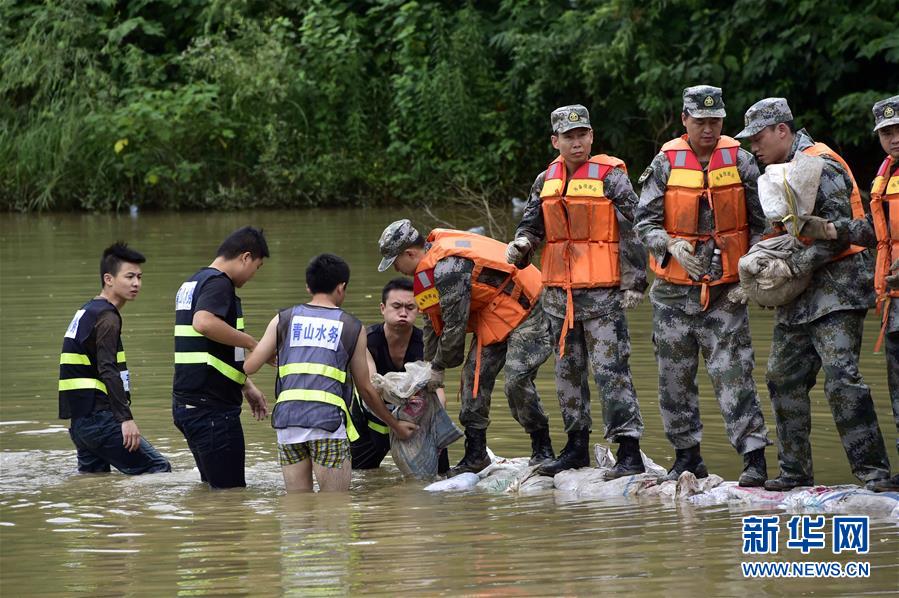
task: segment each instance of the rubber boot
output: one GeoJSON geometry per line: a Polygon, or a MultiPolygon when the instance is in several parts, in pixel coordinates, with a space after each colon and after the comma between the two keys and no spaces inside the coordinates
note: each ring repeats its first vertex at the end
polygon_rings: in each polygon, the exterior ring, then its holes
{"type": "Polygon", "coordinates": [[[667,480],[672,480],[676,481],[684,471],[689,471],[694,474],[697,479],[708,477],[708,470],[704,463],[700,454],[700,444],[684,449],[676,449],[676,455],[675,462],[665,478],[667,480]]]}
{"type": "Polygon", "coordinates": [[[639,440],[634,438],[626,437],[621,437],[619,441],[619,445],[617,453],[615,466],[604,474],[605,480],[611,480],[627,476],[645,473],[645,467],[640,453],[639,440]]]}
{"type": "Polygon", "coordinates": [[[877,480],[873,480],[866,483],[865,488],[876,492],[899,492],[899,473],[889,478],[885,478],[877,480]]]}
{"type": "Polygon", "coordinates": [[[576,469],[590,465],[589,442],[589,431],[578,431],[568,433],[568,441],[558,457],[551,461],[545,462],[536,469],[537,474],[551,477],[562,471],[572,469],[576,469]]]}
{"type": "Polygon", "coordinates": [[[774,479],[769,480],[764,483],[765,490],[772,491],[786,491],[791,490],[797,487],[807,487],[814,486],[814,481],[811,479],[801,479],[785,478],[781,476],[774,479]]]}
{"type": "Polygon", "coordinates": [[[550,435],[548,429],[542,429],[534,432],[530,433],[532,449],[532,454],[529,462],[529,466],[536,465],[551,460],[555,459],[555,455],[552,446],[550,435]]]}
{"type": "Polygon", "coordinates": [[[486,451],[486,429],[475,429],[465,428],[465,454],[458,464],[447,471],[447,479],[467,472],[478,473],[489,465],[491,461],[486,451]]]}
{"type": "Polygon", "coordinates": [[[759,448],[743,455],[744,468],[739,478],[738,483],[740,487],[763,487],[767,479],[767,467],[764,452],[765,448],[759,448]]]}

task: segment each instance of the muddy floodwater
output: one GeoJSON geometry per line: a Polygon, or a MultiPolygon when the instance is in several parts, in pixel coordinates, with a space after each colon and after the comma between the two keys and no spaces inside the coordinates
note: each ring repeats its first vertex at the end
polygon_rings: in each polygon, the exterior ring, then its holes
{"type": "MultiPolygon", "coordinates": [[[[346,308],[367,323],[378,322],[380,288],[394,273],[377,274],[377,240],[385,224],[406,214],[384,210],[282,212],[141,214],[137,217],[73,215],[0,216],[0,591],[3,595],[176,596],[256,595],[584,595],[632,593],[642,595],[854,595],[899,593],[899,522],[882,516],[870,519],[870,552],[832,555],[828,514],[827,547],[806,554],[786,548],[788,513],[727,505],[706,507],[648,499],[574,500],[552,492],[530,496],[476,492],[424,493],[425,482],[405,481],[389,459],[379,471],[355,472],[349,494],[285,495],[278,465],[275,435],[268,422],[256,422],[243,412],[247,449],[247,489],[212,492],[201,484],[185,441],[171,422],[173,302],[179,283],[210,261],[224,235],[244,224],[263,226],[273,255],[241,294],[248,332],[258,338],[277,309],[306,300],[303,273],[308,258],[325,250],[344,256],[353,268],[346,308]],[[98,292],[98,257],[104,246],[117,239],[126,240],[147,256],[141,294],[124,308],[123,338],[131,374],[133,412],[142,433],[172,461],[174,473],[129,478],[120,474],[78,475],[66,423],[57,419],[57,374],[62,336],[76,309],[98,292]],[[745,579],[740,564],[750,560],[865,562],[871,566],[865,579],[745,579]],[[780,514],[780,551],[764,557],[742,555],[742,516],[780,514]]],[[[651,311],[648,301],[629,316],[632,345],[631,365],[647,431],[641,447],[661,465],[669,466],[674,454],[663,434],[656,397],[657,373],[651,342],[651,311]]],[[[823,377],[812,393],[815,481],[830,485],[854,483],[823,392],[823,377]]],[[[699,374],[705,428],[702,451],[710,470],[731,481],[738,476],[742,462],[729,444],[704,368],[699,374]]],[[[894,470],[899,467],[883,357],[872,353],[878,322],[872,310],[866,323],[861,369],[874,394],[877,412],[894,470]]],[[[497,383],[487,441],[495,454],[510,457],[530,454],[529,438],[514,422],[497,383]]],[[[751,310],[758,390],[771,434],[774,418],[763,380],[773,326],[771,312],[751,310]]],[[[550,417],[555,450],[565,445],[550,361],[541,368],[538,386],[550,417]]],[[[446,376],[450,415],[458,417],[458,370],[446,376]]],[[[273,404],[274,372],[268,366],[254,378],[273,404]]],[[[601,410],[595,405],[593,442],[602,442],[601,410]]],[[[769,474],[776,474],[776,450],[768,447],[769,474]]],[[[453,463],[462,456],[461,441],[449,448],[453,463]]]]}

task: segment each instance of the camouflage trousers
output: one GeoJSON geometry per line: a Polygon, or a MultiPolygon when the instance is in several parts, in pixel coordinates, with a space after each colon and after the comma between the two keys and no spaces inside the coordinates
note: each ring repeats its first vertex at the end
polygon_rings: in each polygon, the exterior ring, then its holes
{"type": "Polygon", "coordinates": [[[556,359],[555,372],[557,393],[566,432],[590,431],[592,427],[588,364],[592,368],[602,405],[605,438],[614,441],[621,437],[641,438],[644,426],[629,367],[630,343],[626,317],[623,310],[619,309],[606,316],[576,321],[567,332],[564,357],[559,355],[559,345],[564,319],[548,315],[556,359]]]}
{"type": "Polygon", "coordinates": [[[858,368],[865,310],[843,310],[829,313],[807,324],[790,326],[782,324],[775,325],[766,378],[775,416],[778,440],[778,457],[782,478],[813,480],[812,454],[809,439],[811,428],[811,413],[809,393],[822,366],[825,373],[825,393],[853,473],[862,482],[889,476],[889,464],[883,438],[879,428],[870,389],[864,382],[858,368]]]}
{"type": "Polygon", "coordinates": [[[738,453],[744,454],[768,445],[767,431],[752,375],[754,360],[746,306],[732,303],[722,294],[704,311],[691,315],[675,306],[653,301],[653,340],[659,372],[659,404],[666,437],[676,449],[685,449],[701,443],[703,426],[700,417],[699,394],[696,380],[699,356],[701,351],[724,421],[728,439],[738,453]]]}
{"type": "Polygon", "coordinates": [[[548,428],[549,423],[534,382],[539,368],[551,354],[550,340],[542,306],[537,304],[530,314],[510,335],[506,341],[481,347],[480,370],[477,395],[473,396],[474,381],[477,358],[476,342],[472,343],[462,370],[460,423],[466,428],[486,429],[490,422],[489,416],[491,397],[497,376],[502,368],[505,375],[505,392],[513,418],[529,433],[548,428]]]}
{"type": "MultiPolygon", "coordinates": [[[[888,385],[891,401],[893,414],[897,431],[896,444],[897,452],[899,452],[899,331],[885,334],[884,349],[886,353],[888,385]]],[[[893,306],[892,309],[897,309],[897,306],[893,306]]]]}

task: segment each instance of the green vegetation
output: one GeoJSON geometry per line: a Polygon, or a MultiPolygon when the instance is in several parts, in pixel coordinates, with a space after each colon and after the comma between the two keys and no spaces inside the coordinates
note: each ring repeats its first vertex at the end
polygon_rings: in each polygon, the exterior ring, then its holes
{"type": "Polygon", "coordinates": [[[697,82],[722,85],[729,111],[725,132],[737,132],[746,106],[767,95],[788,97],[800,123],[816,137],[839,147],[864,181],[876,166],[879,150],[870,133],[872,102],[899,91],[899,17],[889,0],[850,3],[837,0],[602,0],[399,1],[395,0],[49,0],[40,3],[0,0],[0,196],[6,210],[82,209],[104,211],[134,204],[155,208],[222,209],[249,207],[435,202],[442,197],[466,194],[497,199],[523,194],[550,157],[548,112],[559,104],[580,102],[591,108],[599,148],[627,160],[635,177],[664,141],[679,133],[680,90],[697,82]]]}

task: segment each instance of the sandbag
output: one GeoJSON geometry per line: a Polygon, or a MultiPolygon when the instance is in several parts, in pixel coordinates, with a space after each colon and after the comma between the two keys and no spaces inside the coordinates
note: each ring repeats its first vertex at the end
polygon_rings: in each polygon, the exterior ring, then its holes
{"type": "Polygon", "coordinates": [[[436,393],[426,391],[426,386],[430,377],[430,365],[422,361],[406,363],[404,372],[391,372],[385,375],[375,374],[372,378],[372,383],[386,402],[397,407],[393,415],[401,420],[415,423],[418,427],[411,437],[405,440],[398,439],[391,430],[390,434],[391,454],[395,463],[403,474],[422,479],[437,476],[439,451],[462,437],[463,433],[453,422],[440,403],[436,393]]]}
{"type": "MultiPolygon", "coordinates": [[[[759,200],[767,219],[772,222],[781,222],[787,215],[809,215],[813,211],[824,163],[823,158],[809,155],[802,152],[796,152],[793,159],[787,163],[769,165],[758,179],[759,200]]],[[[799,231],[790,231],[788,226],[788,231],[795,235],[799,231]]]]}
{"type": "Polygon", "coordinates": [[[751,247],[745,255],[740,258],[738,265],[740,282],[750,299],[765,307],[774,307],[788,304],[805,291],[811,280],[811,274],[798,277],[787,277],[772,279],[767,276],[766,269],[771,262],[777,260],[785,260],[797,251],[806,247],[793,235],[780,235],[759,242],[751,247]]]}

